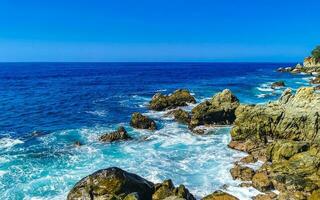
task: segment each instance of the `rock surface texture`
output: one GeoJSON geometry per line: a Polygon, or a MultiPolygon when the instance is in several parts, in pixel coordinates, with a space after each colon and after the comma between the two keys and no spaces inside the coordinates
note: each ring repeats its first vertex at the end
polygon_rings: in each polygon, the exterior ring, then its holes
{"type": "Polygon", "coordinates": [[[253,177],[252,181],[254,187],[261,191],[267,191],[273,188],[273,187],[281,192],[279,199],[307,199],[315,191],[320,188],[320,94],[313,87],[299,88],[296,94],[292,94],[291,90],[287,89],[277,101],[269,103],[265,105],[241,105],[237,108],[235,124],[231,131],[232,140],[229,147],[248,152],[255,157],[266,161],[262,168],[253,177]]]}

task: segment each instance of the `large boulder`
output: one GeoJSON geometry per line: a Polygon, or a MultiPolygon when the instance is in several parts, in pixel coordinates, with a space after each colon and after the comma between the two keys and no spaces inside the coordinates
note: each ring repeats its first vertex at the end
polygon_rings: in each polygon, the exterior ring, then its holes
{"type": "Polygon", "coordinates": [[[152,200],[152,195],[154,191],[154,185],[150,182],[137,175],[130,173],[115,167],[100,170],[86,177],[81,180],[72,188],[67,197],[68,200],[97,200],[101,199],[112,200],[133,199],[138,196],[140,200],[152,200]]]}
{"type": "Polygon", "coordinates": [[[215,95],[210,101],[206,101],[198,105],[192,109],[192,115],[190,125],[191,128],[201,125],[228,125],[233,123],[236,117],[234,112],[239,105],[239,100],[230,90],[226,89],[221,92],[215,95]]]}
{"type": "Polygon", "coordinates": [[[167,109],[171,109],[176,108],[180,106],[187,106],[188,103],[196,103],[196,101],[194,97],[192,96],[188,90],[184,90],[180,89],[175,91],[171,94],[169,95],[164,95],[160,93],[155,94],[150,102],[149,107],[151,110],[162,111],[167,109]]]}
{"type": "Polygon", "coordinates": [[[111,142],[121,140],[128,140],[132,139],[127,133],[127,132],[123,126],[120,126],[116,131],[109,133],[107,133],[103,135],[99,138],[100,141],[105,142],[111,142]]]}
{"type": "Polygon", "coordinates": [[[273,188],[273,185],[271,181],[265,172],[259,172],[257,173],[253,176],[252,181],[253,187],[254,187],[259,190],[263,192],[270,190],[273,188]]]}
{"type": "Polygon", "coordinates": [[[141,114],[141,113],[136,112],[134,113],[133,113],[131,118],[130,125],[135,128],[140,129],[156,130],[156,125],[155,121],[141,114]]]}
{"type": "Polygon", "coordinates": [[[239,199],[232,195],[222,191],[218,190],[219,191],[216,191],[213,193],[201,199],[204,200],[239,200],[239,199]]]}
{"type": "Polygon", "coordinates": [[[175,188],[171,180],[169,179],[170,180],[166,180],[162,183],[158,184],[155,185],[155,191],[153,195],[152,196],[152,200],[162,200],[167,199],[165,200],[172,199],[177,199],[192,200],[196,200],[192,194],[186,189],[184,185],[180,185],[179,187],[175,188]]]}

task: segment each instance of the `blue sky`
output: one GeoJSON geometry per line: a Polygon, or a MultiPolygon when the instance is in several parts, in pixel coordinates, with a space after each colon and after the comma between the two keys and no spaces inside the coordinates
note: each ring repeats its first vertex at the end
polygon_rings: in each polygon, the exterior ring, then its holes
{"type": "Polygon", "coordinates": [[[123,61],[248,61],[253,62],[257,61],[274,62],[301,61],[315,46],[320,44],[320,19],[319,15],[320,5],[320,0],[184,0],[63,0],[0,0],[0,61],[123,61]]]}

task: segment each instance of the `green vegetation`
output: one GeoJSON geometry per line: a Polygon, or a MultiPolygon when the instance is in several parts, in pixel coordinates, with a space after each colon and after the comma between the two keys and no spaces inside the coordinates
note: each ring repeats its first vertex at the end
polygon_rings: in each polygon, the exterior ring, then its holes
{"type": "Polygon", "coordinates": [[[316,61],[320,62],[318,61],[320,61],[320,46],[318,46],[312,51],[311,55],[312,53],[312,57],[316,59],[316,61]]]}

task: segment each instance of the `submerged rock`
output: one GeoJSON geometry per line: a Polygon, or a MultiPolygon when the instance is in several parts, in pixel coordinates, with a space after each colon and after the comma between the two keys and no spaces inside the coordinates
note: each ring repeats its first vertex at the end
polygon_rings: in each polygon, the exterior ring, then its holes
{"type": "Polygon", "coordinates": [[[276,82],[275,82],[271,84],[271,88],[273,89],[281,87],[285,87],[285,85],[284,81],[278,81],[276,82]]]}
{"type": "Polygon", "coordinates": [[[193,128],[200,125],[216,125],[214,124],[223,125],[228,125],[233,123],[235,119],[235,111],[238,106],[239,106],[239,102],[238,98],[234,95],[233,95],[231,91],[227,89],[226,89],[221,92],[215,95],[210,101],[206,101],[202,103],[201,103],[194,108],[192,110],[192,115],[190,123],[190,128],[193,128]]]}
{"type": "Polygon", "coordinates": [[[192,96],[188,90],[184,90],[180,89],[173,92],[172,94],[168,95],[164,95],[160,93],[155,94],[150,102],[149,107],[151,110],[162,111],[168,109],[172,109],[176,108],[180,106],[187,106],[187,103],[196,103],[196,101],[194,97],[192,96]]]}
{"type": "Polygon", "coordinates": [[[156,125],[155,121],[145,116],[140,113],[136,112],[137,113],[133,113],[131,118],[130,125],[135,128],[140,129],[156,130],[156,125]]]}
{"type": "Polygon", "coordinates": [[[320,84],[320,76],[319,76],[312,78],[310,81],[311,84],[320,84]]]}
{"type": "Polygon", "coordinates": [[[196,200],[192,194],[186,189],[184,185],[180,185],[179,187],[175,188],[171,180],[169,179],[170,180],[166,180],[162,183],[158,184],[155,185],[155,191],[153,195],[152,196],[152,200],[170,200],[168,199],[176,200],[180,199],[189,200],[196,200]]]}
{"type": "Polygon", "coordinates": [[[189,112],[186,111],[181,109],[178,109],[176,110],[171,111],[167,114],[169,115],[173,115],[174,118],[177,122],[185,124],[189,124],[191,119],[191,117],[189,113],[189,112]]]}
{"type": "Polygon", "coordinates": [[[107,142],[111,142],[121,140],[127,140],[132,139],[127,133],[127,132],[123,126],[121,126],[116,130],[118,131],[116,131],[102,135],[99,139],[100,141],[107,142]]]}
{"type": "Polygon", "coordinates": [[[213,193],[203,198],[202,200],[239,200],[239,199],[230,194],[227,193],[219,190],[217,191],[216,191],[213,193]]]}
{"type": "Polygon", "coordinates": [[[81,200],[86,199],[90,200],[99,199],[115,200],[130,199],[134,199],[134,197],[139,197],[140,200],[152,200],[152,195],[154,191],[154,185],[150,182],[137,175],[130,173],[115,167],[100,170],[84,178],[77,183],[72,189],[69,193],[67,197],[68,200],[81,200]],[[134,192],[137,195],[133,195],[134,192]]]}

